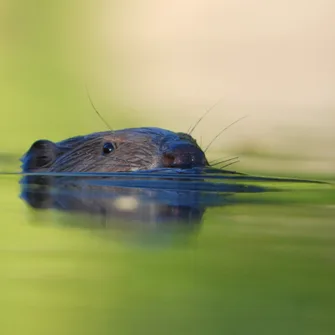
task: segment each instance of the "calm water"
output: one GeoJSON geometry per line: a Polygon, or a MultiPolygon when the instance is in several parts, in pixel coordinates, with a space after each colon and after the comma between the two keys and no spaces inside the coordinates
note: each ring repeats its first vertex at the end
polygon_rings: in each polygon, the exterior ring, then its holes
{"type": "Polygon", "coordinates": [[[0,334],[305,334],[335,334],[335,187],[329,184],[274,180],[230,175],[175,175],[169,174],[113,175],[105,178],[89,175],[82,177],[31,176],[22,180],[22,175],[0,175],[1,195],[0,258],[1,262],[0,291],[0,334]]]}

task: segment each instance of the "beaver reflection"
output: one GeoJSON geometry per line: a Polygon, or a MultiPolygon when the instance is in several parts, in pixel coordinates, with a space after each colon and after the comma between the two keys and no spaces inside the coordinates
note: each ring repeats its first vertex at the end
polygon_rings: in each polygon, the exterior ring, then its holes
{"type": "Polygon", "coordinates": [[[64,212],[83,214],[80,224],[96,227],[114,227],[120,224],[125,227],[129,224],[142,223],[146,226],[166,227],[179,229],[185,227],[192,230],[200,225],[205,212],[208,207],[221,206],[235,202],[233,195],[239,193],[252,193],[265,192],[266,188],[233,182],[229,183],[228,176],[219,183],[210,181],[206,175],[192,172],[187,174],[169,173],[155,175],[153,174],[147,175],[139,173],[127,173],[123,175],[118,174],[105,176],[93,174],[74,176],[54,176],[50,174],[33,175],[29,174],[24,176],[21,181],[22,191],[21,196],[33,209],[53,209],[64,212]]]}
{"type": "MultiPolygon", "coordinates": [[[[151,224],[163,226],[167,223],[171,226],[176,226],[195,227],[200,223],[207,206],[206,199],[210,201],[211,197],[202,192],[198,192],[186,187],[186,183],[164,180],[143,181],[130,179],[91,177],[56,177],[44,175],[45,176],[24,176],[21,181],[21,196],[32,208],[40,210],[53,209],[64,212],[83,214],[90,222],[90,226],[101,227],[101,226],[112,227],[123,222],[127,224],[136,223],[151,224]],[[171,181],[171,188],[165,187],[171,181]]],[[[216,194],[215,199],[219,199],[216,194]]]]}

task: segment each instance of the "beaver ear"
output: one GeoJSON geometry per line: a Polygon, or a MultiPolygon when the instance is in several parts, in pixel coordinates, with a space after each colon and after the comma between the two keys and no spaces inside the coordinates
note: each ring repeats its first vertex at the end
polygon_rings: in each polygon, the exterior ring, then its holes
{"type": "Polygon", "coordinates": [[[44,168],[48,168],[55,160],[59,151],[56,144],[50,141],[46,140],[39,140],[35,142],[21,160],[22,160],[23,164],[22,165],[23,171],[30,172],[28,171],[44,168]]]}

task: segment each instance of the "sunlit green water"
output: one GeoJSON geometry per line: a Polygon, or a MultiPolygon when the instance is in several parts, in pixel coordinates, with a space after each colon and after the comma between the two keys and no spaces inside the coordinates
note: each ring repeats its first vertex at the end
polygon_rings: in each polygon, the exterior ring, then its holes
{"type": "Polygon", "coordinates": [[[1,317],[0,334],[251,334],[335,334],[335,267],[335,187],[326,185],[289,184],[281,185],[283,192],[236,195],[234,204],[213,208],[208,208],[197,230],[156,230],[145,224],[139,227],[116,225],[108,229],[83,225],[83,219],[49,211],[34,212],[19,197],[20,190],[17,177],[1,176],[1,190],[0,263],[1,268],[0,285],[1,317]]]}

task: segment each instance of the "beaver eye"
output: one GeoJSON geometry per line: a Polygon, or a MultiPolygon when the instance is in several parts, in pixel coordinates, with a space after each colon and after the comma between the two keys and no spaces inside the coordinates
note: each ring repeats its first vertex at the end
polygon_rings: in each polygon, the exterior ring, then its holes
{"type": "Polygon", "coordinates": [[[112,152],[115,149],[113,144],[109,142],[108,142],[104,144],[103,148],[103,152],[104,154],[108,154],[112,152]]]}

